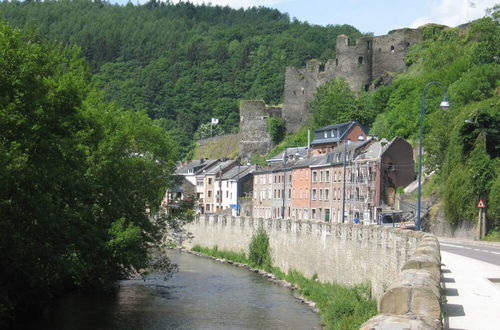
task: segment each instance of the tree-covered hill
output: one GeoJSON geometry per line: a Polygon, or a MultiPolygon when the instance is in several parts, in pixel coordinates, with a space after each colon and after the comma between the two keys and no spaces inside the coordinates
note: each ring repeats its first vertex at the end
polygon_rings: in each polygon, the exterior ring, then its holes
{"type": "Polygon", "coordinates": [[[306,60],[313,58],[326,59],[334,57],[336,37],[341,33],[356,38],[362,34],[356,29],[348,25],[322,27],[299,22],[276,10],[262,7],[236,10],[226,7],[152,1],[144,5],[134,5],[130,3],[125,6],[112,5],[105,2],[84,0],[39,2],[31,1],[0,2],[0,17],[15,27],[31,29],[42,37],[81,47],[95,74],[94,81],[97,87],[105,92],[107,100],[115,101],[122,107],[146,112],[152,119],[160,119],[163,127],[174,134],[183,145],[187,146],[200,124],[205,123],[212,117],[219,117],[223,131],[231,133],[238,128],[238,104],[240,98],[258,98],[272,104],[281,104],[285,66],[303,66],[306,60]]]}

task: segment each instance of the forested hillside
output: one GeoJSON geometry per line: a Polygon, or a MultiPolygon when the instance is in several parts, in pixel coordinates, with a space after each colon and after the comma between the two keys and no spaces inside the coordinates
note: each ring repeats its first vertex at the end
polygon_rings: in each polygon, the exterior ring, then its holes
{"type": "Polygon", "coordinates": [[[271,104],[281,103],[286,65],[303,66],[306,60],[313,58],[323,59],[334,58],[336,36],[342,34],[355,38],[362,34],[350,25],[320,27],[299,22],[276,10],[265,8],[255,8],[235,10],[228,7],[195,6],[189,3],[174,4],[152,1],[139,7],[130,3],[125,6],[111,5],[105,2],[82,0],[36,2],[0,2],[0,16],[13,26],[31,29],[40,36],[81,47],[95,74],[93,80],[96,86],[105,93],[106,100],[115,101],[124,108],[147,112],[151,118],[160,120],[161,125],[175,136],[186,152],[190,147],[194,134],[200,125],[209,121],[211,117],[218,117],[224,132],[231,133],[239,128],[238,105],[240,99],[262,99],[271,104]]]}

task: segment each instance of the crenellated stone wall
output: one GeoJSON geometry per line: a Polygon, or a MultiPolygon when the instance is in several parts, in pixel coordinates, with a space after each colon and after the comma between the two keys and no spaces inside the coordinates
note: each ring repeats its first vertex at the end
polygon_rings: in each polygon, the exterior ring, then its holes
{"type": "Polygon", "coordinates": [[[371,282],[373,296],[378,298],[398,275],[402,267],[416,249],[418,238],[423,234],[411,231],[405,231],[379,226],[368,226],[345,224],[312,222],[276,219],[259,219],[211,215],[198,217],[195,222],[187,226],[187,230],[195,236],[193,240],[184,242],[184,246],[189,248],[195,245],[210,247],[217,245],[220,250],[247,251],[253,232],[262,225],[269,234],[273,265],[280,267],[285,272],[294,268],[310,278],[316,273],[320,280],[350,285],[371,282]]]}
{"type": "Polygon", "coordinates": [[[247,252],[253,233],[260,227],[264,227],[269,237],[273,265],[280,267],[283,272],[294,269],[309,277],[317,274],[319,280],[348,285],[353,285],[367,282],[371,283],[372,295],[377,299],[379,314],[362,325],[362,330],[383,329],[442,329],[441,314],[441,263],[439,243],[435,236],[421,232],[407,231],[388,227],[275,219],[258,219],[217,215],[204,215],[196,218],[186,229],[195,237],[183,243],[184,247],[190,248],[196,245],[207,247],[217,246],[221,250],[228,250],[236,252],[247,252]]]}

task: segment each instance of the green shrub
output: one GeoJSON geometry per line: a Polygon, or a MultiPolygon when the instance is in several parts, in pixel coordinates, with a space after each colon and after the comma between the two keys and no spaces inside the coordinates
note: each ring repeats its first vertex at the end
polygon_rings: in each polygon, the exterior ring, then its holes
{"type": "Polygon", "coordinates": [[[261,267],[270,268],[271,264],[270,250],[269,245],[269,238],[265,230],[260,226],[254,234],[251,240],[249,247],[249,260],[254,264],[261,267]]]}
{"type": "Polygon", "coordinates": [[[283,118],[271,117],[270,117],[267,122],[267,127],[269,135],[270,134],[273,144],[277,144],[282,141],[285,135],[285,121],[283,118]]]}

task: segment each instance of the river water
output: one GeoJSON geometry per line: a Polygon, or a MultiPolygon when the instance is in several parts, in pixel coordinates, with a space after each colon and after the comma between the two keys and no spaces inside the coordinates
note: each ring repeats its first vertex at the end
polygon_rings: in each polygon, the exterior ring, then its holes
{"type": "Polygon", "coordinates": [[[169,254],[173,262],[179,264],[179,272],[169,279],[151,277],[145,280],[132,280],[122,281],[116,293],[104,295],[103,294],[75,293],[59,299],[45,314],[45,320],[37,323],[36,329],[56,329],[87,330],[92,329],[121,330],[132,329],[136,330],[147,329],[320,329],[319,317],[305,305],[294,299],[290,291],[271,283],[255,273],[229,265],[171,250],[169,254]]]}

